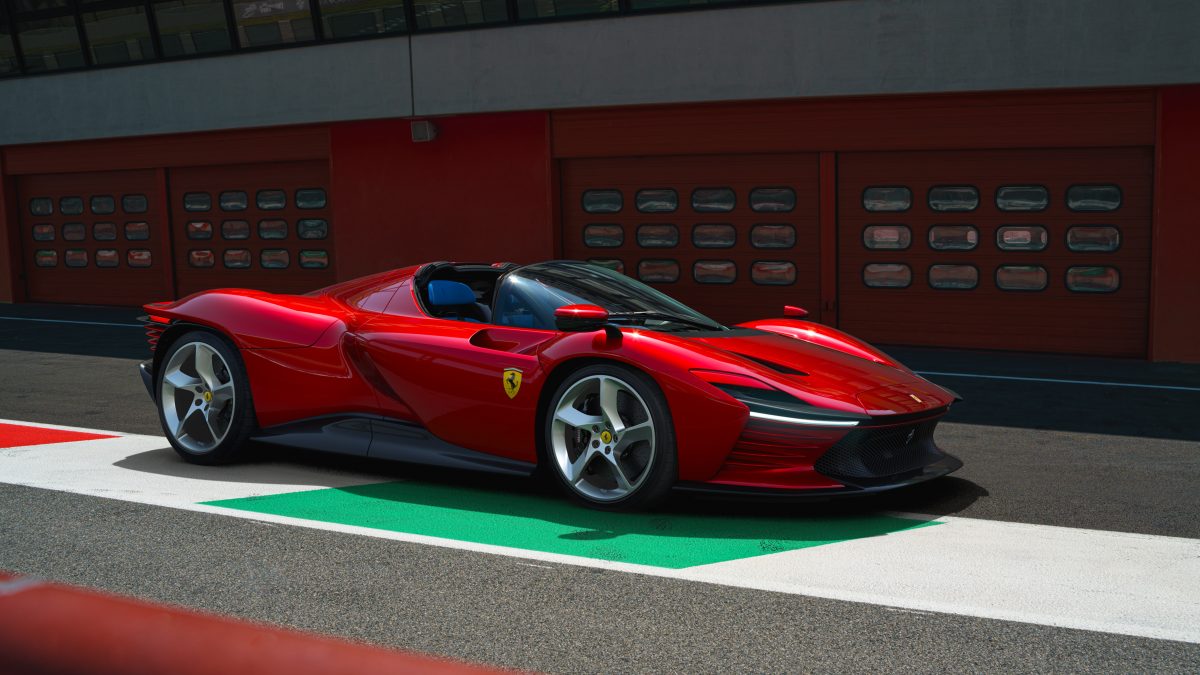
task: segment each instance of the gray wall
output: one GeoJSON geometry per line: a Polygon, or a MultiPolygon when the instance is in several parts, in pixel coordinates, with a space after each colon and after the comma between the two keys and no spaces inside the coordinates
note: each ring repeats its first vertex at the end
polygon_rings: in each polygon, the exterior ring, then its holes
{"type": "Polygon", "coordinates": [[[70,74],[0,81],[0,144],[382,117],[646,103],[931,92],[1200,83],[1200,43],[1194,32],[1200,21],[1200,1],[1190,0],[831,0],[817,2],[605,19],[423,35],[70,74]]]}

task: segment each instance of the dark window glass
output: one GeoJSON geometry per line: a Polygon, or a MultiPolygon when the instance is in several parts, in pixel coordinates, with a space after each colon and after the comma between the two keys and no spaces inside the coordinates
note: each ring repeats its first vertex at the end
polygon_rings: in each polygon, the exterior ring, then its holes
{"type": "Polygon", "coordinates": [[[733,210],[736,205],[736,196],[734,190],[727,188],[700,188],[693,190],[691,198],[692,208],[697,212],[728,212],[733,210]]]}
{"type": "Polygon", "coordinates": [[[84,201],[81,197],[73,196],[68,197],[64,197],[59,200],[59,210],[62,215],[82,215],[84,208],[84,201]]]}
{"type": "Polygon", "coordinates": [[[1047,271],[1042,266],[1024,265],[1003,265],[997,268],[995,278],[997,287],[1003,290],[1026,291],[1040,291],[1046,288],[1048,281],[1047,271]]]}
{"type": "Polygon", "coordinates": [[[736,244],[736,231],[732,224],[700,224],[693,227],[692,234],[693,245],[699,248],[730,248],[736,244]]]}
{"type": "Polygon", "coordinates": [[[1120,273],[1115,267],[1101,266],[1076,266],[1068,269],[1066,277],[1066,284],[1069,290],[1077,292],[1094,293],[1108,293],[1117,291],[1120,286],[1120,273]]]}
{"type": "Polygon", "coordinates": [[[406,21],[402,0],[320,0],[321,13],[325,36],[332,39],[356,37],[377,34],[402,32],[406,30],[406,21]]]}
{"type": "Polygon", "coordinates": [[[266,269],[284,269],[288,267],[290,263],[290,259],[289,252],[285,249],[263,249],[260,254],[260,266],[266,269]]]}
{"type": "Polygon", "coordinates": [[[979,203],[979,193],[975,187],[967,185],[961,186],[941,186],[930,188],[928,195],[928,204],[931,210],[942,212],[962,212],[975,210],[979,203]]]}
{"type": "Polygon", "coordinates": [[[13,31],[7,23],[5,12],[0,9],[0,76],[18,72],[18,62],[16,57],[15,46],[12,36],[13,31]]]}
{"type": "Polygon", "coordinates": [[[246,192],[242,191],[227,191],[221,193],[219,197],[219,204],[221,209],[225,211],[241,211],[248,208],[248,197],[246,192]]]}
{"type": "Polygon", "coordinates": [[[978,231],[973,225],[939,225],[930,228],[928,238],[930,248],[937,250],[973,250],[978,244],[978,231]]]}
{"type": "Polygon", "coordinates": [[[83,0],[81,15],[93,63],[101,65],[143,61],[155,58],[144,1],[134,0],[116,3],[124,6],[113,7],[112,0],[107,1],[103,9],[91,9],[98,3],[83,0]]]}
{"type": "Polygon", "coordinates": [[[185,194],[183,198],[183,204],[185,211],[194,212],[200,212],[209,211],[212,207],[212,200],[210,194],[203,192],[191,192],[185,194]]]}
{"type": "Polygon", "coordinates": [[[796,232],[794,227],[789,224],[756,224],[751,228],[750,239],[753,247],[767,249],[786,249],[795,246],[796,232]]]}
{"type": "Polygon", "coordinates": [[[137,194],[125,195],[122,198],[122,208],[125,213],[132,214],[140,214],[148,211],[148,200],[146,195],[137,194]]]}
{"type": "Polygon", "coordinates": [[[44,249],[36,251],[35,256],[35,265],[38,267],[56,267],[58,258],[57,251],[53,250],[46,250],[44,249]]]}
{"type": "Polygon", "coordinates": [[[618,224],[590,224],[585,226],[583,233],[585,245],[589,247],[602,248],[620,247],[623,243],[623,228],[618,224]]]}
{"type": "Polygon", "coordinates": [[[755,188],[750,193],[750,205],[752,210],[756,212],[789,212],[795,209],[796,197],[793,189],[785,187],[772,187],[770,188],[755,188]]]}
{"type": "Polygon", "coordinates": [[[630,8],[635,11],[644,10],[652,10],[664,8],[705,5],[715,5],[735,3],[739,0],[630,0],[630,8]]]}
{"type": "Polygon", "coordinates": [[[693,277],[696,282],[707,284],[730,284],[735,282],[737,277],[737,271],[735,263],[725,260],[699,260],[693,264],[693,277]]]}
{"type": "Polygon", "coordinates": [[[328,267],[329,261],[329,256],[327,251],[323,250],[301,250],[299,253],[299,264],[301,268],[312,269],[323,269],[328,267]]]}
{"type": "Polygon", "coordinates": [[[315,36],[310,11],[309,0],[274,0],[267,2],[252,0],[248,2],[233,2],[234,13],[240,43],[247,47],[255,47],[311,41],[315,36]]]}
{"type": "Polygon", "coordinates": [[[619,213],[623,207],[622,193],[618,190],[586,190],[582,196],[582,207],[586,213],[619,213]]]}
{"type": "Polygon", "coordinates": [[[653,213],[674,212],[678,207],[678,195],[674,189],[642,189],[636,195],[636,207],[638,211],[646,213],[653,213]]]}
{"type": "Polygon", "coordinates": [[[906,225],[872,225],[865,228],[863,234],[863,241],[865,248],[873,250],[905,250],[911,245],[911,231],[906,225]]]}
{"type": "Polygon", "coordinates": [[[250,227],[248,222],[244,220],[227,220],[222,222],[221,230],[223,239],[230,240],[242,240],[249,239],[250,235],[250,227]]]}
{"type": "Polygon", "coordinates": [[[588,259],[589,263],[615,271],[619,273],[625,273],[624,263],[618,259],[594,259],[588,259]]]}
{"type": "Polygon", "coordinates": [[[90,209],[93,214],[102,215],[110,215],[116,212],[115,198],[110,195],[99,195],[91,197],[90,202],[90,209]]]}
{"type": "Polygon", "coordinates": [[[225,51],[231,50],[232,44],[222,0],[156,0],[153,6],[164,58],[225,51]]]}
{"type": "Polygon", "coordinates": [[[1067,233],[1067,245],[1069,250],[1084,252],[1111,252],[1119,249],[1121,240],[1119,231],[1116,227],[1103,225],[1081,225],[1071,227],[1067,233]]]}
{"type": "Polygon", "coordinates": [[[911,208],[912,194],[909,188],[902,186],[873,186],[865,189],[862,198],[863,207],[866,211],[875,212],[902,212],[911,208]]]}
{"type": "Polygon", "coordinates": [[[256,195],[256,203],[258,208],[262,210],[283,210],[286,206],[286,193],[282,190],[259,190],[256,195]]]}
{"type": "Polygon", "coordinates": [[[639,226],[637,230],[637,237],[638,245],[644,248],[669,248],[677,246],[679,241],[679,230],[674,224],[645,224],[639,226]]]}
{"type": "Polygon", "coordinates": [[[866,286],[874,288],[905,288],[912,284],[912,270],[907,264],[890,263],[873,263],[865,266],[863,272],[863,281],[866,286]]]}
{"type": "Polygon", "coordinates": [[[977,287],[979,278],[978,269],[972,265],[956,265],[940,264],[931,266],[929,270],[929,285],[936,289],[961,290],[969,290],[977,287]]]}
{"type": "Polygon", "coordinates": [[[148,268],[152,266],[152,254],[150,250],[144,249],[130,249],[127,253],[127,265],[132,268],[148,268]]]}
{"type": "Polygon", "coordinates": [[[317,209],[324,208],[327,203],[327,199],[325,190],[318,188],[306,188],[295,191],[295,204],[298,209],[317,209]]]}
{"type": "Polygon", "coordinates": [[[328,235],[328,224],[326,220],[322,219],[302,219],[297,222],[297,234],[300,239],[314,240],[325,239],[328,235]]]}
{"type": "Polygon", "coordinates": [[[1006,225],[998,228],[996,232],[996,244],[999,249],[1009,251],[1040,251],[1046,248],[1048,241],[1048,234],[1045,227],[1038,225],[1006,225]]]}
{"type": "Polygon", "coordinates": [[[261,239],[272,240],[286,239],[288,234],[288,225],[287,221],[278,219],[269,219],[267,220],[261,220],[258,224],[258,235],[261,239]]]}
{"type": "Polygon", "coordinates": [[[85,62],[79,39],[75,16],[71,14],[46,18],[18,20],[19,38],[27,72],[40,72],[83,67],[85,62]]]}
{"type": "Polygon", "coordinates": [[[117,226],[113,223],[105,222],[98,222],[93,224],[93,239],[99,241],[112,241],[118,238],[117,226]]]}
{"type": "Polygon", "coordinates": [[[1115,185],[1076,185],[1069,188],[1067,194],[1067,206],[1074,211],[1115,211],[1121,206],[1122,200],[1121,189],[1115,185]]]}
{"type": "Polygon", "coordinates": [[[65,241],[82,241],[86,239],[86,229],[84,223],[65,223],[62,227],[62,236],[65,241]]]}
{"type": "Polygon", "coordinates": [[[84,249],[66,249],[64,257],[64,262],[67,267],[76,268],[86,267],[88,263],[88,252],[84,249]]]}
{"type": "Polygon", "coordinates": [[[679,265],[675,260],[665,259],[649,259],[638,262],[638,277],[641,281],[649,283],[669,283],[677,281],[679,277],[679,265]]]}
{"type": "Polygon", "coordinates": [[[114,268],[119,266],[120,255],[118,249],[98,249],[95,253],[95,263],[98,268],[114,268]]]}
{"type": "Polygon", "coordinates": [[[756,261],[751,268],[751,278],[754,283],[762,285],[790,285],[796,282],[796,269],[793,263],[786,261],[756,261]]]}
{"type": "Polygon", "coordinates": [[[47,197],[39,197],[30,200],[29,205],[30,213],[35,216],[45,216],[52,215],[54,210],[52,199],[47,197]]]}
{"type": "Polygon", "coordinates": [[[34,241],[51,241],[55,240],[55,228],[53,224],[48,223],[34,224],[32,230],[32,237],[34,241]]]}
{"type": "Polygon", "coordinates": [[[1003,186],[997,189],[995,200],[997,208],[1002,211],[1041,211],[1047,208],[1049,203],[1049,192],[1044,186],[1003,186]]]}
{"type": "Polygon", "coordinates": [[[186,227],[188,239],[197,240],[205,240],[212,239],[213,235],[213,227],[210,221],[190,221],[186,227]]]}
{"type": "Polygon", "coordinates": [[[617,0],[517,0],[517,9],[520,19],[531,19],[613,13],[617,12],[619,7],[617,0]]]}
{"type": "Polygon", "coordinates": [[[209,249],[196,249],[189,251],[188,261],[190,266],[198,268],[212,268],[215,264],[215,255],[213,251],[209,249]]]}
{"type": "Polygon", "coordinates": [[[242,269],[249,268],[252,263],[252,259],[251,252],[247,249],[227,249],[223,255],[223,263],[226,268],[237,269],[242,269]]]}
{"type": "Polygon", "coordinates": [[[150,236],[149,224],[145,222],[127,222],[124,226],[125,239],[132,241],[148,240],[150,236]]]}
{"type": "Polygon", "coordinates": [[[505,0],[413,0],[416,27],[422,30],[486,24],[508,21],[507,4],[505,0]]]}

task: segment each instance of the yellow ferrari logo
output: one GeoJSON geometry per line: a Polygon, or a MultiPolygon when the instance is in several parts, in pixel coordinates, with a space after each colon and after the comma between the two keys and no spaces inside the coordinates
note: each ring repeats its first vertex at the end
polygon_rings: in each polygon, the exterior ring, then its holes
{"type": "Polygon", "coordinates": [[[510,399],[515,398],[520,388],[522,380],[522,371],[514,368],[504,369],[502,376],[502,381],[505,392],[510,399]]]}
{"type": "Polygon", "coordinates": [[[206,402],[211,402],[213,397],[211,392],[206,391],[205,393],[204,391],[203,397],[206,402]]]}
{"type": "Polygon", "coordinates": [[[922,399],[918,397],[918,396],[914,394],[910,394],[909,396],[915,401],[918,403],[923,403],[922,399]]]}
{"type": "Polygon", "coordinates": [[[601,433],[600,438],[601,442],[606,444],[610,443],[612,439],[612,435],[607,429],[601,433]]]}

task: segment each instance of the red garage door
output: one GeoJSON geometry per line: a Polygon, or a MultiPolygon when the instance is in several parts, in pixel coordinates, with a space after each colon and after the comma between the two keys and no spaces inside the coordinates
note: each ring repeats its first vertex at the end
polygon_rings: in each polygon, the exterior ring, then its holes
{"type": "Polygon", "coordinates": [[[179,296],[215,287],[245,287],[285,293],[306,292],[334,282],[334,256],[328,185],[328,164],[316,161],[174,169],[170,171],[171,214],[174,229],[176,277],[179,296]]]}
{"type": "Polygon", "coordinates": [[[1152,198],[1152,153],[1149,148],[1114,149],[883,153],[839,155],[839,293],[841,327],[866,339],[882,343],[1041,351],[1122,356],[1146,355],[1152,198]]]}
{"type": "Polygon", "coordinates": [[[818,159],[816,154],[789,155],[696,156],[686,157],[585,159],[564,161],[562,173],[564,222],[563,246],[566,257],[590,260],[625,272],[726,323],[779,315],[784,304],[803,305],[817,314],[819,309],[819,280],[818,159]]]}
{"type": "Polygon", "coordinates": [[[95,173],[22,176],[18,182],[22,251],[29,301],[127,305],[135,305],[171,297],[171,265],[163,204],[153,171],[117,171],[95,173]]]}

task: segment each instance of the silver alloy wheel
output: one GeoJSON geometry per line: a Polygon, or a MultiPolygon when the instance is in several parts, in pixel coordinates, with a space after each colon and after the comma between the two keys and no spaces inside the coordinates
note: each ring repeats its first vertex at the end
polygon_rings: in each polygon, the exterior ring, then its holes
{"type": "Polygon", "coordinates": [[[551,431],[551,447],[556,467],[569,486],[578,493],[594,501],[609,502],[620,500],[635,492],[648,478],[655,458],[656,449],[654,423],[649,407],[633,387],[619,378],[609,375],[593,375],[580,380],[567,389],[554,404],[551,431]]]}
{"type": "Polygon", "coordinates": [[[227,435],[232,425],[236,397],[231,369],[222,356],[210,345],[198,341],[186,344],[174,352],[164,369],[159,400],[167,429],[177,443],[193,453],[201,454],[213,450],[227,435]]]}

